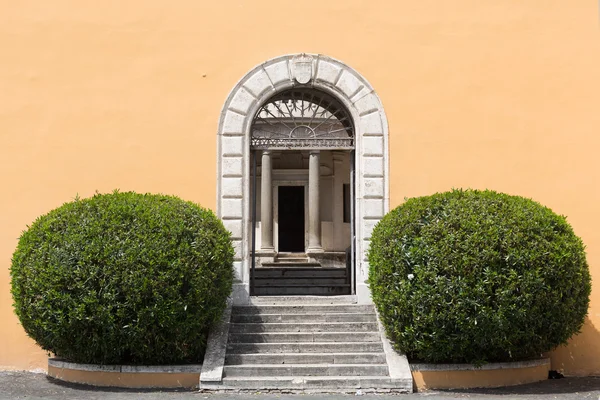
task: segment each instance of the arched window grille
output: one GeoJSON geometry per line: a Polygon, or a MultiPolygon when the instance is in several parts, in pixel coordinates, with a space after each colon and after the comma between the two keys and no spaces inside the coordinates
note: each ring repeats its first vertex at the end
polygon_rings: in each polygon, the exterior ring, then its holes
{"type": "Polygon", "coordinates": [[[350,114],[341,103],[326,93],[306,88],[286,90],[274,96],[259,109],[253,119],[251,145],[253,149],[354,149],[354,130],[350,114]]]}

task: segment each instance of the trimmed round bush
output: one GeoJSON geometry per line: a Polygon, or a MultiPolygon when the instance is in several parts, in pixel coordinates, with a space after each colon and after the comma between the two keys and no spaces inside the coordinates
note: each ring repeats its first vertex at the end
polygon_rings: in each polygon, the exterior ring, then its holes
{"type": "Polygon", "coordinates": [[[588,308],[591,283],[583,245],[564,218],[532,200],[490,191],[455,190],[445,193],[410,199],[386,215],[374,229],[368,257],[370,263],[369,282],[373,297],[389,339],[413,361],[436,363],[476,363],[514,361],[535,358],[565,342],[582,328],[588,308]]]}
{"type": "Polygon", "coordinates": [[[11,275],[15,310],[26,332],[44,349],[72,362],[102,364],[169,364],[201,362],[205,349],[208,330],[221,316],[232,289],[233,271],[233,251],[229,233],[211,211],[172,196],[114,192],[68,203],[40,217],[22,234],[12,260],[11,275]]]}

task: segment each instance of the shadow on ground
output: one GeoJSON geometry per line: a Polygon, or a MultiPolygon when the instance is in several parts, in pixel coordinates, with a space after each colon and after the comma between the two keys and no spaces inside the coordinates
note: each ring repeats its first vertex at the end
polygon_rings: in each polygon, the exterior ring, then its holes
{"type": "MultiPolygon", "coordinates": [[[[434,392],[451,394],[512,395],[551,395],[582,393],[600,391],[600,377],[568,377],[561,379],[553,379],[535,383],[509,387],[493,388],[467,389],[441,390],[437,390],[434,392]]],[[[169,392],[173,393],[182,392],[198,392],[198,389],[144,389],[100,387],[65,382],[46,376],[47,381],[55,385],[80,391],[126,393],[142,393],[169,392]]]]}
{"type": "Polygon", "coordinates": [[[141,393],[164,392],[197,392],[198,388],[147,388],[149,389],[141,388],[128,388],[108,387],[96,386],[67,382],[45,375],[46,379],[49,383],[71,389],[82,391],[105,392],[120,392],[141,393]]]}
{"type": "Polygon", "coordinates": [[[558,394],[581,393],[596,391],[600,391],[600,377],[568,377],[561,379],[550,379],[545,381],[529,384],[509,387],[493,388],[469,389],[460,389],[441,391],[439,392],[469,394],[515,395],[542,394],[558,394]]]}

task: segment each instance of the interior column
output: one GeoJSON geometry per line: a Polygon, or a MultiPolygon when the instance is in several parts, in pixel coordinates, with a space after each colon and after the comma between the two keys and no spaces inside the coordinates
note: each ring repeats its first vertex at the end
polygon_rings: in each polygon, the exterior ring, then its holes
{"type": "Polygon", "coordinates": [[[272,177],[272,155],[271,151],[265,150],[262,153],[261,180],[261,251],[266,252],[274,252],[273,239],[273,212],[272,177]]]}
{"type": "Polygon", "coordinates": [[[320,195],[319,191],[320,181],[320,151],[311,151],[309,157],[309,166],[308,203],[309,212],[308,247],[307,252],[322,252],[321,237],[320,204],[320,195]]]}

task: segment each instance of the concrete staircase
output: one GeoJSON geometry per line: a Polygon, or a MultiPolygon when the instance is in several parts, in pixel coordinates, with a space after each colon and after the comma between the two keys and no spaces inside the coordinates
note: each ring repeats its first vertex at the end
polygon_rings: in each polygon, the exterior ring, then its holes
{"type": "Polygon", "coordinates": [[[217,385],[201,385],[203,389],[307,391],[328,392],[382,391],[412,392],[412,378],[396,379],[390,377],[386,356],[373,305],[356,305],[353,296],[304,296],[299,297],[255,297],[251,306],[233,306],[231,314],[222,381],[217,385]]]}
{"type": "Polygon", "coordinates": [[[254,288],[253,295],[257,296],[274,295],[285,295],[289,296],[298,295],[320,295],[324,296],[333,295],[350,295],[350,285],[346,268],[322,268],[319,263],[301,262],[288,262],[265,263],[260,267],[256,268],[253,275],[254,281],[254,288]]]}

